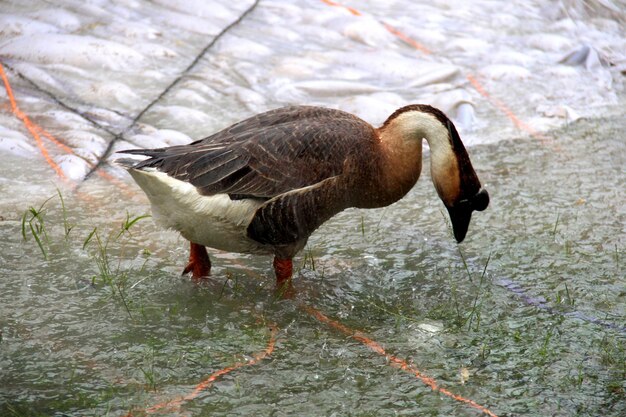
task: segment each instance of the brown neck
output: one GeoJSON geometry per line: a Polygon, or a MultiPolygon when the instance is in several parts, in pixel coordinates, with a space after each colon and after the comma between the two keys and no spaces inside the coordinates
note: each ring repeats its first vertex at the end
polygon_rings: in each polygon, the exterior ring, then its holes
{"type": "Polygon", "coordinates": [[[433,182],[440,196],[445,203],[449,204],[458,197],[460,186],[457,158],[451,144],[448,128],[436,116],[420,108],[409,108],[402,112],[394,113],[377,131],[380,142],[380,167],[378,171],[377,192],[375,198],[370,197],[366,205],[361,207],[381,207],[397,201],[409,192],[419,178],[422,167],[422,141],[427,139],[431,152],[431,170],[433,182]]]}
{"type": "Polygon", "coordinates": [[[392,123],[382,127],[378,131],[381,142],[382,161],[383,166],[382,170],[385,186],[384,198],[386,204],[390,204],[404,197],[412,188],[419,178],[422,167],[422,139],[416,140],[406,128],[406,126],[399,123],[392,123]]]}

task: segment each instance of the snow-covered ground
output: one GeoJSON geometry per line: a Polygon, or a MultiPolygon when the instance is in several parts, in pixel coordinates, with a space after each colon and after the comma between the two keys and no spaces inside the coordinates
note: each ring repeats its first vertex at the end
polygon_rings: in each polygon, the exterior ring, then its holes
{"type": "MultiPolygon", "coordinates": [[[[371,1],[269,0],[236,2],[192,0],[102,0],[0,1],[0,60],[22,116],[27,116],[42,135],[40,145],[10,102],[4,83],[0,88],[0,153],[24,158],[25,167],[46,163],[41,153],[44,148],[72,181],[81,181],[103,156],[109,162],[115,149],[134,147],[155,147],[190,142],[255,113],[288,104],[315,104],[351,111],[377,126],[396,108],[411,103],[432,103],[453,117],[466,143],[472,145],[523,136],[532,137],[582,117],[594,117],[625,112],[624,80],[626,69],[626,4],[622,0],[568,1],[491,0],[418,2],[406,0],[371,1]]],[[[103,163],[101,168],[122,175],[115,168],[103,163]]]]}

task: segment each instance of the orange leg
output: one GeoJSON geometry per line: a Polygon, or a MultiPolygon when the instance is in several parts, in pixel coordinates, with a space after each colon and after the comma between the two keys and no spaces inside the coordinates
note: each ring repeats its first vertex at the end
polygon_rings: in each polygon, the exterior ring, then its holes
{"type": "Polygon", "coordinates": [[[293,268],[292,259],[280,259],[275,256],[273,263],[274,268],[276,275],[277,282],[276,287],[278,294],[285,298],[293,298],[295,294],[292,283],[292,278],[293,268]]]}
{"type": "Polygon", "coordinates": [[[190,242],[190,251],[189,262],[183,271],[182,276],[192,271],[192,278],[197,279],[210,276],[211,263],[205,246],[190,242]]]}

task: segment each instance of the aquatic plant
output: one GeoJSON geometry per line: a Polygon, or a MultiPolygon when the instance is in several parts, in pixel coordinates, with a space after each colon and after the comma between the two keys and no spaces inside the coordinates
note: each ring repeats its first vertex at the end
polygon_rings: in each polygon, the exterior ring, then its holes
{"type": "MultiPolygon", "coordinates": [[[[105,239],[102,238],[97,226],[93,228],[83,243],[82,248],[84,250],[90,246],[95,246],[95,251],[91,252],[92,259],[95,261],[99,274],[92,277],[92,284],[96,284],[98,278],[102,284],[107,285],[112,289],[112,292],[118,294],[129,316],[133,317],[126,296],[126,289],[128,286],[128,277],[137,272],[127,268],[122,268],[122,263],[125,259],[124,254],[124,245],[120,240],[125,234],[129,234],[132,227],[138,222],[143,219],[151,217],[150,215],[142,215],[134,216],[126,211],[126,217],[117,233],[111,230],[107,235],[105,239]],[[112,261],[109,248],[112,243],[120,244],[119,254],[113,262],[112,261]]],[[[147,256],[139,270],[142,271],[148,258],[147,256]]]]}
{"type": "MultiPolygon", "coordinates": [[[[472,324],[475,324],[474,329],[476,332],[480,325],[480,315],[483,303],[483,299],[482,297],[480,303],[477,302],[481,294],[486,273],[491,257],[491,252],[486,261],[482,272],[480,278],[479,284],[473,302],[472,307],[466,319],[467,326],[468,330],[472,330],[472,324]]],[[[459,252],[463,261],[466,271],[471,283],[471,274],[461,250],[459,246],[459,252]]]]}
{"type": "Polygon", "coordinates": [[[68,215],[63,196],[60,190],[57,187],[57,193],[59,197],[61,205],[62,211],[63,220],[64,234],[65,239],[67,240],[71,231],[74,227],[75,225],[71,224],[68,220],[68,215]]]}
{"type": "MultiPolygon", "coordinates": [[[[142,271],[150,255],[149,251],[143,250],[144,263],[138,268],[129,266],[127,257],[125,253],[126,236],[130,237],[132,228],[140,221],[151,216],[146,214],[136,215],[127,212],[118,229],[108,230],[103,230],[101,226],[94,226],[83,240],[81,249],[94,261],[98,273],[91,278],[92,286],[99,283],[110,287],[113,294],[118,294],[128,314],[132,316],[126,293],[129,283],[129,277],[135,276],[142,271]]],[[[31,206],[21,215],[21,233],[23,240],[28,242],[32,237],[46,262],[58,254],[58,232],[61,228],[65,244],[61,246],[69,251],[76,242],[69,238],[79,234],[74,231],[82,228],[71,220],[66,201],[61,191],[57,187],[56,194],[48,198],[38,206],[31,206]],[[50,203],[58,197],[60,213],[54,210],[55,206],[50,203]]],[[[134,288],[136,282],[129,287],[134,288]]]]}
{"type": "Polygon", "coordinates": [[[48,234],[46,230],[45,220],[46,204],[54,197],[50,197],[43,202],[38,208],[31,206],[25,211],[21,219],[21,232],[24,240],[27,240],[28,231],[35,240],[45,260],[48,260],[48,251],[49,241],[48,234]]]}

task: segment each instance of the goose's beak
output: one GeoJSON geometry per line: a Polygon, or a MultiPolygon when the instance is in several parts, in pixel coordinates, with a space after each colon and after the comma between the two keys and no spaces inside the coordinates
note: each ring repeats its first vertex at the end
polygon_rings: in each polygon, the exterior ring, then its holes
{"type": "Polygon", "coordinates": [[[482,211],[486,209],[489,203],[489,195],[487,191],[481,188],[479,192],[469,199],[465,199],[458,202],[451,206],[447,206],[452,225],[455,238],[459,244],[464,240],[467,233],[473,211],[482,211]]]}

